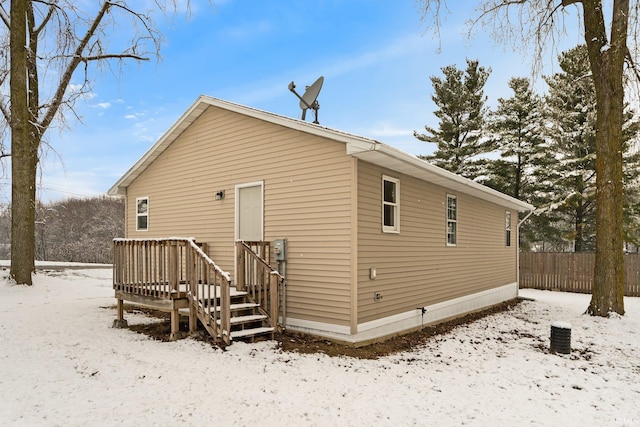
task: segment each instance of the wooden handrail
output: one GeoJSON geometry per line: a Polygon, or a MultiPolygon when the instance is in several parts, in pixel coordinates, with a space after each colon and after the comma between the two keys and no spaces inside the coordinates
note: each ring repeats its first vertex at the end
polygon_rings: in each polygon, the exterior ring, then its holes
{"type": "Polygon", "coordinates": [[[236,289],[247,292],[250,299],[254,302],[260,305],[259,311],[268,316],[273,327],[277,327],[279,313],[280,299],[280,286],[284,280],[281,274],[269,265],[266,259],[270,259],[270,246],[269,242],[254,242],[236,241],[237,266],[236,289]],[[253,249],[257,247],[261,254],[258,253],[253,249]]]}

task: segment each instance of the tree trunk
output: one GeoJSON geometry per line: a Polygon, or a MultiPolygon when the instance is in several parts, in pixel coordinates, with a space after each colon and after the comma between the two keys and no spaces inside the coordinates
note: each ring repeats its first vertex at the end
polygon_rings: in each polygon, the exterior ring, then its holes
{"type": "Polygon", "coordinates": [[[622,89],[615,90],[608,78],[603,78],[602,89],[598,95],[598,102],[596,141],[597,150],[596,169],[596,252],[594,279],[591,302],[588,309],[588,314],[606,316],[613,312],[624,315],[623,224],[622,145],[622,124],[623,98],[622,89]]]}
{"type": "Polygon", "coordinates": [[[585,16],[585,38],[588,49],[596,93],[597,118],[596,139],[596,253],[592,298],[587,311],[590,315],[607,316],[613,312],[624,315],[623,200],[622,136],[624,100],[623,73],[629,13],[629,0],[614,0],[610,42],[607,42],[602,6],[600,1],[583,1],[585,16]]]}
{"type": "Polygon", "coordinates": [[[583,215],[584,208],[582,202],[578,202],[578,205],[575,212],[574,230],[575,234],[574,241],[574,252],[579,253],[585,251],[584,244],[584,213],[583,215]]]}
{"type": "Polygon", "coordinates": [[[27,49],[27,11],[29,6],[27,0],[11,0],[10,59],[11,63],[10,80],[11,114],[12,190],[12,215],[11,226],[12,234],[11,257],[11,277],[19,284],[32,285],[31,275],[34,270],[35,248],[35,200],[38,141],[35,125],[29,109],[29,83],[27,49]]]}

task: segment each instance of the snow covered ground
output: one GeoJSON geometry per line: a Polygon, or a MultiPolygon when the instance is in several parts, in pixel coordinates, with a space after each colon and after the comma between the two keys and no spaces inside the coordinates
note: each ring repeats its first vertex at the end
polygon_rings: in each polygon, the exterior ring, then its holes
{"type": "MultiPolygon", "coordinates": [[[[640,426],[640,298],[626,298],[627,316],[605,319],[582,315],[588,304],[589,295],[523,290],[520,294],[537,300],[524,302],[511,311],[488,317],[433,339],[424,347],[376,360],[364,360],[281,352],[272,341],[255,344],[235,343],[224,352],[192,338],[164,344],[127,330],[110,328],[115,315],[110,269],[77,269],[36,275],[33,288],[9,285],[6,271],[0,271],[0,424],[13,426],[150,425],[373,426],[545,425],[584,426],[640,426]],[[550,324],[555,320],[572,323],[572,353],[568,355],[548,354],[550,324]]],[[[129,323],[153,321],[141,314],[128,316],[129,323]]]]}

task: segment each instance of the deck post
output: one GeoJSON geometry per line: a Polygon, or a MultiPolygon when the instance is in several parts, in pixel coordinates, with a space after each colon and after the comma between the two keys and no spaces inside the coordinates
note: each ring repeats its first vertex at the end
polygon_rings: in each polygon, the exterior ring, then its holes
{"type": "Polygon", "coordinates": [[[230,283],[221,283],[220,290],[220,323],[221,331],[220,335],[222,339],[225,344],[229,345],[231,341],[230,330],[230,307],[231,303],[230,292],[230,283]]]}
{"type": "Polygon", "coordinates": [[[245,291],[245,267],[246,269],[245,260],[245,253],[243,243],[239,241],[236,242],[237,262],[237,269],[236,288],[241,291],[245,291]]]}
{"type": "Polygon", "coordinates": [[[115,328],[125,328],[129,325],[126,319],[124,319],[124,313],[123,300],[121,299],[117,299],[117,317],[114,321],[112,327],[115,328]]]}
{"type": "Polygon", "coordinates": [[[189,306],[189,332],[194,334],[197,330],[197,314],[195,305],[192,301],[189,306]]]}
{"type": "Polygon", "coordinates": [[[172,309],[171,312],[171,328],[170,341],[174,341],[178,339],[179,339],[179,313],[177,309],[172,309]]]}
{"type": "Polygon", "coordinates": [[[279,297],[279,289],[280,275],[271,272],[270,277],[270,291],[269,289],[270,297],[270,309],[271,325],[273,328],[277,328],[278,321],[279,297]]]}
{"type": "Polygon", "coordinates": [[[195,333],[197,329],[197,314],[195,305],[198,300],[198,283],[199,279],[198,270],[198,258],[194,252],[193,248],[189,247],[187,249],[187,261],[190,271],[187,275],[189,278],[189,285],[187,291],[190,296],[189,311],[189,333],[195,333]]]}

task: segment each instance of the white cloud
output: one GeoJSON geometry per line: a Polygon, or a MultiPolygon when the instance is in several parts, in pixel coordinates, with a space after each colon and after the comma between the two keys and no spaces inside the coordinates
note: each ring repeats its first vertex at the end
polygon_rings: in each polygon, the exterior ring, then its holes
{"type": "Polygon", "coordinates": [[[141,112],[133,112],[135,113],[131,113],[124,116],[125,119],[130,120],[137,120],[140,118],[145,116],[145,113],[141,112]]]}
{"type": "Polygon", "coordinates": [[[111,105],[111,103],[109,102],[102,102],[97,104],[98,107],[105,109],[109,108],[111,105]]]}
{"type": "Polygon", "coordinates": [[[389,123],[379,123],[368,131],[367,134],[377,137],[390,137],[409,136],[413,136],[413,131],[409,129],[404,129],[396,127],[389,123]]]}
{"type": "Polygon", "coordinates": [[[98,95],[95,93],[90,91],[86,91],[87,89],[88,88],[84,85],[78,84],[69,84],[68,89],[69,92],[75,94],[79,94],[83,98],[87,100],[95,99],[94,98],[98,95]]]}

